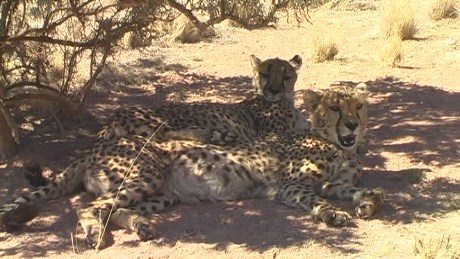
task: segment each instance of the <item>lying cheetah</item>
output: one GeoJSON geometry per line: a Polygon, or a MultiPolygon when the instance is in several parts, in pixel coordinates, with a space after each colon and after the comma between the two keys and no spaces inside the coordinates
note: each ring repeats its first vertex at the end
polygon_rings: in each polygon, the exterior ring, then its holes
{"type": "Polygon", "coordinates": [[[252,54],[251,59],[254,74],[253,82],[257,95],[248,98],[238,103],[233,104],[215,103],[171,103],[157,108],[145,107],[131,107],[118,109],[108,124],[98,133],[98,138],[108,139],[117,136],[129,136],[136,135],[147,137],[154,135],[156,140],[178,139],[189,140],[197,140],[208,143],[220,144],[258,136],[270,132],[293,132],[305,130],[308,126],[307,119],[293,107],[293,101],[294,85],[297,79],[297,72],[302,63],[300,56],[296,55],[289,61],[276,58],[262,61],[252,54]]]}
{"type": "Polygon", "coordinates": [[[343,227],[349,224],[351,217],[348,213],[329,204],[324,198],[334,197],[345,200],[350,200],[356,205],[355,212],[358,218],[370,218],[384,200],[384,192],[381,188],[371,189],[356,187],[362,168],[356,153],[357,143],[361,141],[367,124],[367,106],[365,85],[333,87],[320,94],[313,91],[305,91],[304,101],[309,107],[312,130],[292,136],[273,135],[264,139],[258,138],[221,146],[185,140],[171,140],[163,142],[149,142],[141,136],[121,137],[98,141],[89,156],[76,161],[47,185],[0,207],[0,230],[7,231],[14,229],[37,215],[37,208],[46,201],[59,198],[72,192],[83,183],[87,191],[95,194],[97,198],[78,211],[79,220],[86,234],[88,245],[99,249],[106,244],[102,229],[103,224],[108,218],[116,225],[136,232],[142,240],[154,238],[157,233],[154,224],[144,217],[158,212],[179,202],[190,203],[266,197],[275,197],[282,203],[291,207],[303,209],[314,218],[331,226],[343,227]]]}

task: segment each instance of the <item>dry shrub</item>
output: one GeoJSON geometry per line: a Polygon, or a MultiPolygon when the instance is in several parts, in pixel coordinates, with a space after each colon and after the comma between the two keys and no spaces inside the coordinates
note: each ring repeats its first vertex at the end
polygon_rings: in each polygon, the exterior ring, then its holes
{"type": "Polygon", "coordinates": [[[122,39],[122,46],[128,47],[130,49],[140,48],[149,46],[152,44],[152,40],[148,38],[147,38],[138,31],[133,31],[126,33],[124,37],[122,39]]]}
{"type": "Polygon", "coordinates": [[[440,20],[446,18],[455,18],[458,16],[458,12],[455,6],[456,0],[432,0],[430,7],[429,14],[430,18],[435,21],[440,20]]]}
{"type": "Polygon", "coordinates": [[[318,63],[323,62],[327,60],[332,60],[337,55],[338,51],[338,47],[336,43],[329,36],[321,34],[322,33],[316,33],[313,37],[311,48],[312,48],[311,53],[311,58],[314,62],[318,63]]]}
{"type": "Polygon", "coordinates": [[[397,37],[403,40],[413,38],[417,31],[418,30],[416,25],[413,4],[413,0],[390,0],[389,5],[384,9],[383,14],[381,26],[381,33],[384,38],[397,37]]]}
{"type": "Polygon", "coordinates": [[[345,11],[359,11],[376,10],[377,8],[374,2],[375,1],[361,0],[332,0],[325,4],[323,8],[334,10],[345,11]]]}
{"type": "Polygon", "coordinates": [[[399,65],[402,61],[402,40],[398,37],[392,37],[386,40],[386,41],[381,48],[379,54],[379,59],[380,63],[386,66],[395,67],[399,65]]]}

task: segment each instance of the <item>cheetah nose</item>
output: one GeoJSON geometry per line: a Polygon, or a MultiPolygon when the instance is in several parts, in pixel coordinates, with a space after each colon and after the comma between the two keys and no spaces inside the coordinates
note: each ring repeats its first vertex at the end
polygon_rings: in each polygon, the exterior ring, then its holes
{"type": "Polygon", "coordinates": [[[269,89],[270,93],[271,93],[275,95],[280,93],[283,91],[278,87],[272,87],[269,89]]]}
{"type": "Polygon", "coordinates": [[[358,127],[358,123],[356,122],[349,122],[345,123],[345,126],[352,131],[353,131],[358,127]]]}

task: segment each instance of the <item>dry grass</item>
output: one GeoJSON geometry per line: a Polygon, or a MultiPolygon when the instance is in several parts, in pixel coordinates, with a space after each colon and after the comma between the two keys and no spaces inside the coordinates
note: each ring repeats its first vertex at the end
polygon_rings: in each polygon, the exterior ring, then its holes
{"type": "Polygon", "coordinates": [[[323,62],[327,60],[333,60],[336,55],[337,55],[338,51],[338,47],[336,43],[328,36],[324,35],[320,33],[316,33],[313,37],[311,48],[311,58],[314,62],[318,63],[323,62]]]}
{"type": "Polygon", "coordinates": [[[415,239],[414,248],[414,252],[417,258],[430,259],[438,258],[449,259],[460,258],[460,252],[458,251],[459,247],[454,247],[450,242],[450,236],[443,236],[440,238],[435,238],[431,237],[428,239],[422,239],[418,237],[415,239]]]}
{"type": "Polygon", "coordinates": [[[386,66],[395,67],[399,65],[402,61],[403,57],[402,52],[402,42],[401,38],[397,37],[392,37],[386,40],[386,41],[381,48],[379,54],[379,62],[384,65],[386,66]]]}
{"type": "Polygon", "coordinates": [[[415,20],[415,14],[412,0],[390,0],[389,5],[384,9],[382,18],[380,31],[383,38],[398,37],[403,40],[413,38],[417,31],[417,26],[415,20]]]}
{"type": "Polygon", "coordinates": [[[429,14],[430,18],[435,21],[447,18],[454,18],[458,17],[458,11],[455,6],[456,2],[456,0],[432,0],[430,7],[429,14]]]}

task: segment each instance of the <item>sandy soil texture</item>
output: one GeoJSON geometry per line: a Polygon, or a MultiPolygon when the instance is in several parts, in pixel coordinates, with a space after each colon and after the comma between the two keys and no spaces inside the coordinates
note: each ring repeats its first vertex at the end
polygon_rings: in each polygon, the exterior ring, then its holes
{"type": "Polygon", "coordinates": [[[118,229],[110,229],[109,247],[97,252],[85,248],[83,232],[77,228],[77,218],[73,207],[78,198],[65,198],[45,204],[41,215],[15,234],[0,233],[0,258],[54,257],[65,258],[333,258],[338,257],[363,258],[412,258],[418,256],[429,258],[450,258],[460,247],[460,18],[433,22],[426,13],[427,1],[419,1],[416,11],[418,28],[416,39],[402,42],[403,62],[399,67],[391,68],[381,66],[377,60],[378,51],[383,42],[379,35],[381,1],[368,1],[378,5],[376,10],[354,10],[322,8],[311,13],[313,25],[307,23],[299,25],[282,22],[275,28],[249,31],[232,27],[219,26],[220,39],[189,45],[169,43],[150,47],[143,51],[122,51],[99,79],[97,89],[90,97],[87,111],[77,117],[62,119],[66,132],[62,138],[57,127],[38,127],[34,133],[24,132],[20,152],[12,162],[0,167],[0,205],[10,197],[27,189],[27,184],[23,178],[21,166],[26,159],[34,159],[53,170],[61,170],[82,151],[89,148],[101,124],[114,108],[126,105],[158,105],[165,101],[200,101],[235,102],[244,98],[251,90],[251,73],[249,54],[255,54],[261,58],[279,57],[287,59],[299,53],[305,61],[296,87],[297,92],[296,105],[300,107],[300,90],[305,89],[322,89],[337,81],[367,82],[371,91],[368,139],[363,156],[365,171],[361,184],[370,187],[383,187],[389,193],[386,202],[373,220],[355,220],[356,226],[349,228],[329,228],[314,221],[302,211],[294,210],[267,200],[250,200],[192,206],[180,205],[152,217],[162,234],[161,238],[148,242],[139,242],[135,234],[118,229]],[[309,58],[311,39],[316,31],[332,35],[338,46],[339,52],[334,61],[313,64],[309,58]]]}

